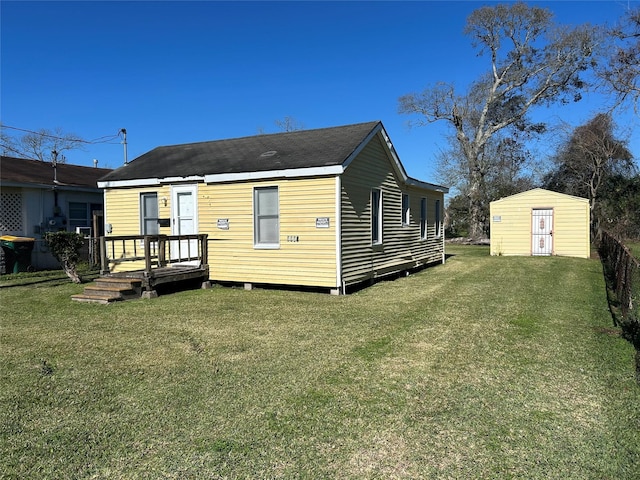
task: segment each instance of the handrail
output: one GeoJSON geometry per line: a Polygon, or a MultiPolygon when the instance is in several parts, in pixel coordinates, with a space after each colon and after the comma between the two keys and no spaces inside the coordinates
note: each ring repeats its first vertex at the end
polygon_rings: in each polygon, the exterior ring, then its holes
{"type": "Polygon", "coordinates": [[[145,273],[151,276],[152,269],[186,261],[198,261],[202,265],[207,265],[208,259],[207,234],[190,234],[186,235],[125,235],[100,237],[100,261],[102,275],[110,272],[110,264],[117,265],[126,262],[145,260],[145,273]],[[195,246],[191,245],[193,241],[197,242],[195,246]]]}

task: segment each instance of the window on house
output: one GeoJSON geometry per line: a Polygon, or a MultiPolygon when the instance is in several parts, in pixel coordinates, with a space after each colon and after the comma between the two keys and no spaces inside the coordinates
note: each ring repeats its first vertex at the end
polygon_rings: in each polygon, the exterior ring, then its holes
{"type": "Polygon", "coordinates": [[[141,231],[142,235],[156,235],[159,233],[158,222],[158,197],[156,192],[151,192],[149,193],[142,193],[140,197],[141,227],[141,231]]]}
{"type": "Polygon", "coordinates": [[[442,230],[441,219],[441,211],[440,200],[436,200],[435,203],[435,235],[436,237],[440,237],[442,233],[441,230],[442,230]]]}
{"type": "Polygon", "coordinates": [[[383,224],[382,199],[382,193],[380,189],[373,189],[371,193],[371,220],[372,244],[378,244],[382,243],[383,224]]]}
{"type": "Polygon", "coordinates": [[[254,245],[258,247],[275,248],[279,247],[279,206],[278,187],[260,187],[254,189],[254,245]]]}
{"type": "Polygon", "coordinates": [[[87,227],[91,226],[90,212],[89,211],[88,204],[84,202],[69,202],[69,214],[68,223],[70,230],[75,232],[77,227],[87,227]]]}
{"type": "Polygon", "coordinates": [[[402,225],[407,227],[410,223],[410,208],[409,195],[407,194],[402,194],[402,225]]]}
{"type": "Polygon", "coordinates": [[[421,198],[420,209],[420,238],[424,240],[427,236],[427,198],[421,198]]]}

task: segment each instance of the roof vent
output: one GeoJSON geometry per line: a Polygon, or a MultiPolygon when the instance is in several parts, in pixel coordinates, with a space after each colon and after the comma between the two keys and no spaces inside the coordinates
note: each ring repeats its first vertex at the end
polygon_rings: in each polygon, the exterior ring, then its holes
{"type": "Polygon", "coordinates": [[[277,153],[277,151],[271,150],[273,151],[268,151],[261,154],[260,157],[264,158],[269,157],[275,156],[277,153]]]}

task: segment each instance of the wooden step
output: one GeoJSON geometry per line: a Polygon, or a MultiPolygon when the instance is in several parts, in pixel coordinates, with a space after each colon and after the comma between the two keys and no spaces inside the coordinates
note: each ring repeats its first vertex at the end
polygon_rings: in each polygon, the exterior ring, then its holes
{"type": "Polygon", "coordinates": [[[74,295],[71,298],[76,301],[82,302],[106,304],[118,301],[141,297],[141,280],[121,277],[100,277],[92,284],[86,286],[83,293],[74,295]]]}
{"type": "Polygon", "coordinates": [[[84,293],[89,295],[104,296],[112,296],[120,299],[135,298],[140,298],[140,291],[134,288],[122,287],[114,287],[95,284],[93,285],[89,285],[85,287],[84,293]]]}
{"type": "Polygon", "coordinates": [[[140,279],[121,277],[100,277],[94,280],[95,285],[107,288],[134,289],[139,289],[143,283],[140,279]]]}
{"type": "Polygon", "coordinates": [[[105,296],[91,295],[83,293],[81,294],[72,295],[71,299],[75,301],[88,303],[92,303],[107,304],[117,301],[122,300],[121,298],[116,298],[112,296],[105,296]]]}

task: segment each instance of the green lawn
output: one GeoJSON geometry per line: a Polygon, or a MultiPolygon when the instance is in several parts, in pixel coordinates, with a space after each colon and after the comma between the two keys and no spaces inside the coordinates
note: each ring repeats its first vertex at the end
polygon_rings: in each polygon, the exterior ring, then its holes
{"type": "Polygon", "coordinates": [[[0,478],[31,479],[258,479],[269,478],[412,479],[423,478],[640,479],[640,387],[634,382],[633,349],[611,324],[601,265],[594,259],[489,257],[487,247],[455,247],[447,263],[392,282],[383,282],[348,296],[259,289],[251,291],[217,287],[104,306],[71,302],[70,296],[84,287],[55,279],[11,288],[0,279],[1,333],[0,366],[0,478]]]}
{"type": "Polygon", "coordinates": [[[638,241],[626,241],[625,244],[636,258],[640,259],[640,242],[638,241]]]}

